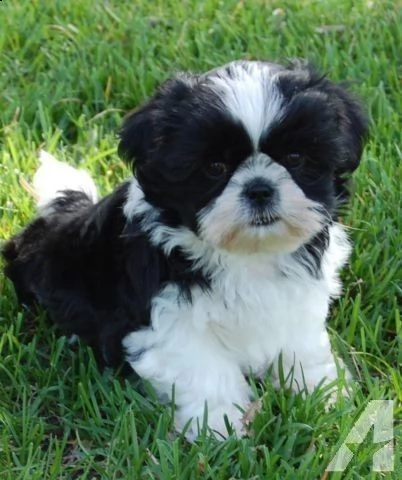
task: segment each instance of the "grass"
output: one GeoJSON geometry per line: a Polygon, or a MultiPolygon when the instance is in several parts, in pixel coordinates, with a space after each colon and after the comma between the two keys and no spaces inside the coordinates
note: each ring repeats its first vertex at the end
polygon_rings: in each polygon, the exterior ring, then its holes
{"type": "Polygon", "coordinates": [[[363,164],[357,174],[353,207],[344,218],[355,246],[351,262],[344,272],[345,294],[334,305],[329,323],[335,348],[354,368],[357,380],[349,400],[340,398],[335,408],[327,413],[319,390],[305,400],[284,391],[275,392],[268,379],[257,389],[264,394],[264,410],[255,420],[251,438],[218,442],[204,436],[192,446],[172,433],[171,409],[160,406],[147,386],[137,389],[132,379],[123,379],[110,372],[99,372],[88,348],[72,349],[43,320],[42,312],[26,313],[17,304],[11,285],[0,276],[0,480],[89,479],[178,479],[322,479],[399,478],[402,467],[402,363],[400,302],[402,285],[401,134],[402,99],[400,94],[402,23],[398,2],[333,0],[324,1],[140,0],[99,2],[75,1],[3,0],[0,4],[0,129],[0,238],[4,239],[21,228],[35,212],[31,198],[20,187],[20,178],[30,179],[35,169],[35,152],[40,145],[73,164],[89,168],[106,193],[129,173],[116,156],[116,130],[124,113],[150,95],[156,85],[177,69],[202,71],[236,58],[265,58],[281,60],[294,56],[309,57],[335,80],[351,80],[352,89],[364,99],[373,124],[363,164]],[[351,446],[355,454],[346,472],[326,474],[325,468],[365,407],[373,398],[394,400],[395,472],[371,472],[372,454],[377,448],[370,435],[360,446],[351,446]]]}

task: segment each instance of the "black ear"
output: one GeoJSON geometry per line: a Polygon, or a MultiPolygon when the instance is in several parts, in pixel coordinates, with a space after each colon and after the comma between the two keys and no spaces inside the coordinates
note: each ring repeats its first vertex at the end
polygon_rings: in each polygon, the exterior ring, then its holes
{"type": "Polygon", "coordinates": [[[281,81],[281,86],[283,90],[293,93],[305,90],[316,90],[326,93],[328,97],[328,101],[335,115],[335,124],[339,141],[342,149],[342,156],[336,172],[340,174],[354,171],[358,166],[360,162],[364,144],[368,131],[368,120],[360,102],[346,89],[346,84],[336,84],[327,79],[327,76],[320,74],[314,65],[309,61],[298,59],[294,59],[287,66],[287,70],[298,75],[296,77],[284,75],[281,81]]]}
{"type": "Polygon", "coordinates": [[[351,173],[358,167],[360,163],[365,141],[368,133],[368,119],[364,111],[360,102],[341,85],[338,85],[328,82],[326,88],[330,100],[336,113],[336,121],[342,149],[342,158],[337,170],[337,174],[351,173]]]}
{"type": "Polygon", "coordinates": [[[145,163],[147,160],[157,148],[160,139],[163,133],[162,129],[166,122],[166,116],[172,114],[176,111],[183,99],[187,98],[197,78],[195,75],[179,74],[168,80],[158,89],[153,97],[144,105],[128,113],[125,118],[120,133],[120,142],[118,148],[118,153],[127,163],[145,163]]]}
{"type": "Polygon", "coordinates": [[[339,205],[347,201],[350,195],[352,184],[350,180],[350,174],[359,166],[368,132],[368,119],[364,111],[360,102],[351,94],[346,90],[346,86],[340,85],[324,80],[324,91],[326,91],[335,113],[335,118],[339,143],[341,150],[341,157],[335,169],[334,182],[335,191],[337,199],[339,205]]]}

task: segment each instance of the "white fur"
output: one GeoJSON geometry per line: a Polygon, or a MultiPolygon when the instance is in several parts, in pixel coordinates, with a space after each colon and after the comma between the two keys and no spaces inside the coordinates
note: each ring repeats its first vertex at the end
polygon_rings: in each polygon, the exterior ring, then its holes
{"type": "MultiPolygon", "coordinates": [[[[307,198],[286,169],[258,150],[262,138],[284,113],[284,101],[277,84],[278,66],[264,63],[237,62],[208,73],[204,81],[218,96],[226,112],[243,124],[253,142],[254,152],[234,173],[222,193],[199,213],[197,220],[199,228],[198,234],[185,227],[168,227],[159,221],[160,211],[147,202],[136,180],[132,180],[124,210],[126,218],[141,217],[141,227],[153,244],[169,255],[176,247],[211,280],[211,288],[207,292],[196,286],[192,287],[191,302],[184,299],[179,285],[169,282],[151,300],[150,326],[130,333],[123,340],[128,362],[139,375],[152,383],[162,398],[173,398],[176,404],[175,425],[180,431],[190,421],[187,437],[194,440],[207,412],[208,426],[219,436],[227,435],[224,418],[226,414],[237,434],[243,433],[242,410],[246,409],[251,399],[251,391],[246,379],[247,374],[264,375],[269,367],[273,366],[274,382],[278,379],[278,364],[281,359],[285,377],[292,378],[291,388],[310,391],[323,382],[331,382],[338,377],[337,362],[333,356],[325,324],[331,299],[340,293],[339,269],[347,261],[349,246],[345,232],[339,224],[329,226],[329,245],[322,259],[321,274],[314,277],[303,264],[305,257],[294,254],[328,224],[328,214],[321,205],[307,198]],[[276,199],[264,214],[266,218],[252,222],[252,210],[242,196],[248,181],[261,177],[275,189],[276,199]],[[275,220],[267,226],[267,220],[275,220]]],[[[42,211],[50,211],[49,202],[60,195],[63,189],[81,190],[97,201],[96,188],[88,174],[61,163],[45,152],[41,152],[42,165],[36,174],[34,182],[42,211]]]]}
{"type": "Polygon", "coordinates": [[[46,214],[51,213],[49,209],[49,203],[53,200],[63,195],[63,190],[77,190],[86,193],[94,203],[98,201],[98,196],[97,189],[91,177],[86,171],[77,169],[65,163],[59,161],[46,151],[41,150],[39,153],[40,166],[35,174],[33,181],[34,190],[38,197],[37,202],[38,207],[42,214],[46,214]]]}
{"type": "Polygon", "coordinates": [[[216,248],[185,228],[170,228],[158,223],[156,211],[144,199],[137,183],[133,179],[124,213],[129,217],[139,212],[146,215],[142,227],[151,235],[153,243],[160,246],[168,253],[177,245],[212,278],[211,292],[207,293],[197,287],[192,290],[192,304],[181,299],[179,288],[172,284],[167,285],[152,301],[151,327],[131,333],[124,340],[128,360],[135,371],[153,384],[161,396],[171,396],[173,384],[177,409],[175,421],[179,430],[191,419],[191,427],[187,434],[190,439],[195,438],[207,404],[208,424],[219,435],[225,435],[224,413],[228,416],[233,427],[240,434],[242,430],[242,409],[246,408],[250,399],[250,389],[243,375],[251,372],[257,375],[263,375],[269,366],[276,367],[281,353],[285,375],[293,371],[293,388],[313,390],[321,381],[331,381],[337,378],[337,366],[332,353],[325,323],[331,298],[339,293],[338,270],[346,260],[349,249],[345,233],[339,225],[330,227],[330,245],[323,258],[323,277],[315,280],[290,253],[272,253],[266,252],[243,255],[216,248]]]}
{"type": "Polygon", "coordinates": [[[226,66],[225,71],[220,74],[219,68],[216,72],[216,76],[211,76],[211,80],[213,87],[223,99],[226,107],[236,120],[241,121],[247,130],[254,144],[257,149],[262,134],[266,132],[273,121],[279,119],[283,100],[279,90],[275,82],[276,75],[275,74],[276,67],[273,65],[247,62],[243,63],[235,62],[226,66]],[[228,68],[230,75],[226,72],[228,68]]]}

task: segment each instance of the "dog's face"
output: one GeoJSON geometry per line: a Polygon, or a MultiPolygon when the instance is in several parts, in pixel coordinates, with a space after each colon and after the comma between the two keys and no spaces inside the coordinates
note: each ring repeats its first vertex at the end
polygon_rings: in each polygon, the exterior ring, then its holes
{"type": "Polygon", "coordinates": [[[307,64],[295,63],[287,67],[261,62],[235,62],[202,75],[179,75],[165,83],[147,104],[127,117],[123,127],[119,151],[124,158],[135,163],[136,175],[148,202],[165,212],[165,221],[171,225],[188,227],[204,240],[218,248],[241,252],[292,252],[319,233],[331,220],[341,195],[345,174],[353,171],[359,164],[366,130],[366,120],[357,102],[342,88],[319,76],[307,64]]]}

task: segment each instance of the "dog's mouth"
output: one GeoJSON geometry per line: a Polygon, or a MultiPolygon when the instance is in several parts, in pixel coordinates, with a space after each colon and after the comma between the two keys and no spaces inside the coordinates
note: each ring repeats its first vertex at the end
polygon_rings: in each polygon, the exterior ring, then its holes
{"type": "Polygon", "coordinates": [[[266,227],[271,225],[279,221],[280,217],[276,215],[272,215],[267,214],[263,215],[254,216],[252,220],[250,221],[249,225],[253,227],[266,227]]]}

